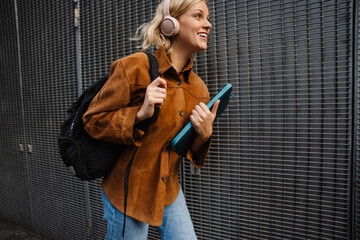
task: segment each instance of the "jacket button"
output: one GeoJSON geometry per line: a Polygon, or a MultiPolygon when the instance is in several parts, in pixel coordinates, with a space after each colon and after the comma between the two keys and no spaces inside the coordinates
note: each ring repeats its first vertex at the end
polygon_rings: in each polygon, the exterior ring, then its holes
{"type": "Polygon", "coordinates": [[[185,114],[184,113],[183,111],[179,111],[181,112],[179,113],[181,117],[185,114]]]}
{"type": "Polygon", "coordinates": [[[162,176],[161,180],[164,182],[168,179],[167,178],[166,176],[162,176]]]}
{"type": "Polygon", "coordinates": [[[181,81],[176,81],[176,84],[179,85],[181,84],[181,81]]]}

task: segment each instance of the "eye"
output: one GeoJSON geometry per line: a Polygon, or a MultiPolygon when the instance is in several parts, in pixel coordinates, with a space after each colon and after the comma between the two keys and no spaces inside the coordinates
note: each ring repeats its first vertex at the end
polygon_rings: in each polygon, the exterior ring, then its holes
{"type": "Polygon", "coordinates": [[[198,19],[201,19],[202,17],[203,16],[199,13],[200,14],[196,14],[194,17],[198,19]]]}

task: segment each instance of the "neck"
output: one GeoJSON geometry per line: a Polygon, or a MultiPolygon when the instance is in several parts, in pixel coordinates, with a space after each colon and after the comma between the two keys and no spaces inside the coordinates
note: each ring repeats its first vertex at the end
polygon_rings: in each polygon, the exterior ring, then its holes
{"type": "Polygon", "coordinates": [[[174,68],[176,69],[177,73],[181,72],[182,70],[185,66],[187,62],[191,56],[184,51],[175,50],[177,49],[175,47],[171,55],[171,60],[174,68]]]}

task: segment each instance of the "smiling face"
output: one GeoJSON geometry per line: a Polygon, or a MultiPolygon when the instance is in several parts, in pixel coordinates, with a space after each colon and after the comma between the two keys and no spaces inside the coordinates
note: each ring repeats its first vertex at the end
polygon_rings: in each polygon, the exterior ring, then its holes
{"type": "Polygon", "coordinates": [[[183,14],[182,14],[178,20],[180,25],[180,29],[178,34],[174,40],[174,45],[178,49],[186,52],[190,55],[207,49],[207,38],[209,34],[210,30],[212,26],[209,21],[209,14],[207,4],[203,1],[198,3],[193,6],[183,14]]]}

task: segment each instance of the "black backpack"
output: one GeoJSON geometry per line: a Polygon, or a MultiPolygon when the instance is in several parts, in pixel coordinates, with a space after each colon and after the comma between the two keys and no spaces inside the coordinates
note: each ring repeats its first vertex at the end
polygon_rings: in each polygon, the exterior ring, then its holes
{"type": "MultiPolygon", "coordinates": [[[[85,90],[73,105],[68,109],[69,117],[62,123],[58,140],[60,154],[63,161],[72,173],[82,180],[93,180],[107,175],[115,165],[119,157],[125,146],[119,144],[101,141],[94,139],[85,131],[82,117],[92,100],[100,90],[107,80],[109,76],[104,76],[98,80],[85,90]]],[[[152,54],[146,53],[149,60],[149,72],[151,81],[155,80],[158,76],[158,67],[156,59],[152,54]]],[[[156,108],[153,117],[139,124],[137,127],[145,131],[157,118],[158,112],[158,108],[156,108]]],[[[128,168],[130,172],[131,164],[128,168]]],[[[135,155],[137,148],[134,154],[135,155]]]]}

